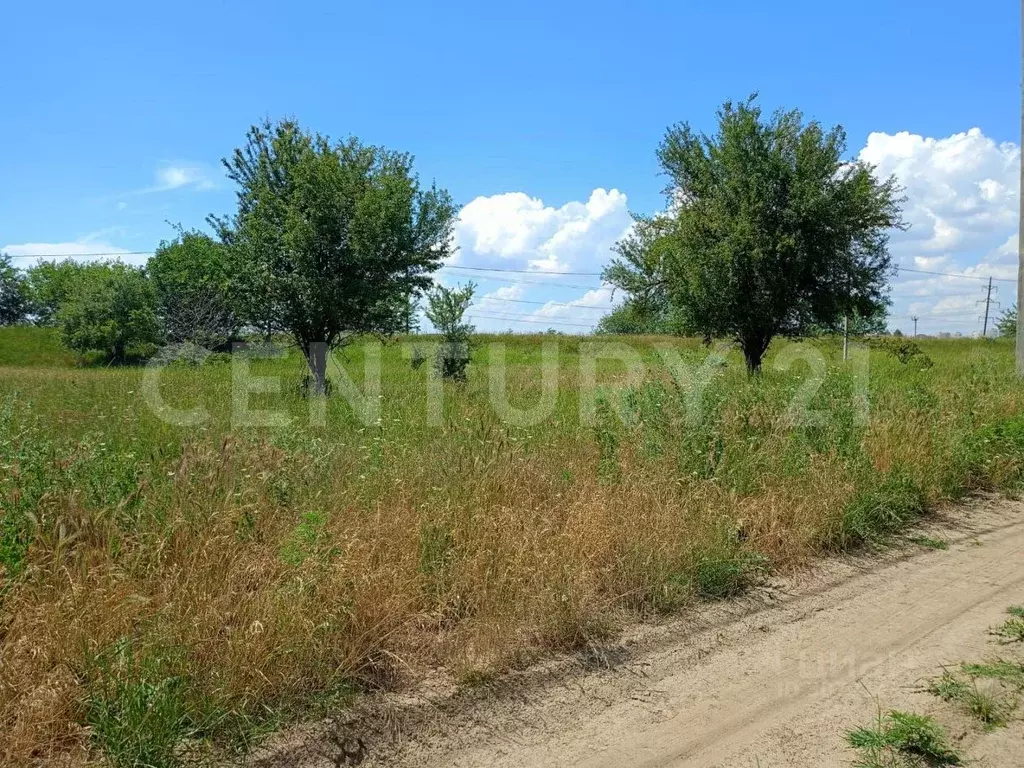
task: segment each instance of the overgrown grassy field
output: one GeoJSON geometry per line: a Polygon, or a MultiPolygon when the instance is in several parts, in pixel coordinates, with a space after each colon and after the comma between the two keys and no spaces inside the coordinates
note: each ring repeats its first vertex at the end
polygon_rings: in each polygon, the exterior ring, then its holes
{"type": "MultiPolygon", "coordinates": [[[[844,365],[836,340],[774,345],[761,376],[749,378],[737,353],[701,366],[710,352],[694,340],[627,337],[601,340],[635,349],[646,368],[634,381],[616,360],[599,359],[593,402],[585,385],[592,338],[487,336],[476,349],[466,384],[443,384],[443,409],[432,418],[426,404],[430,363],[413,368],[407,343],[388,344],[381,353],[381,387],[361,416],[336,387],[321,422],[301,393],[302,357],[246,360],[255,375],[280,377],[280,394],[251,394],[249,407],[287,411],[293,420],[274,426],[243,426],[238,417],[238,365],[222,358],[201,366],[173,365],[159,372],[159,393],[170,408],[205,408],[205,420],[177,427],[147,403],[144,368],[79,368],[45,331],[0,328],[0,761],[8,765],[103,756],[118,765],[169,765],[206,750],[237,750],[284,721],[340,705],[356,692],[442,665],[467,682],[551,652],[605,639],[622,623],[680,609],[695,600],[729,597],[770,569],[791,569],[817,554],[885,537],[934,504],[979,488],[1015,489],[1024,477],[1024,391],[1013,375],[1012,345],[999,341],[928,341],[906,363],[882,348],[844,365]],[[504,388],[513,407],[528,408],[543,399],[543,344],[557,344],[557,392],[550,414],[531,425],[506,421],[492,394],[498,343],[505,345],[504,388]],[[811,349],[828,363],[819,387],[805,361],[779,367],[796,345],[798,358],[811,349]],[[810,415],[796,407],[806,391],[810,415]]],[[[339,362],[358,385],[364,380],[365,349],[354,345],[339,362]]]]}

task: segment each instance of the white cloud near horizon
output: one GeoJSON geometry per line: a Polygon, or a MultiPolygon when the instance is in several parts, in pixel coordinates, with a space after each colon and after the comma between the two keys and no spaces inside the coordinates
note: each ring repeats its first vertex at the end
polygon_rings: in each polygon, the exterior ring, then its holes
{"type": "MultiPolygon", "coordinates": [[[[462,208],[455,230],[456,255],[447,264],[527,271],[528,275],[494,273],[508,281],[525,280],[496,288],[486,281],[487,272],[474,277],[458,273],[458,279],[476,279],[489,290],[476,301],[470,315],[481,330],[496,330],[510,326],[522,331],[541,331],[546,323],[570,333],[581,333],[598,321],[603,313],[594,308],[610,309],[610,289],[598,288],[600,281],[595,275],[559,277],[559,272],[600,272],[612,256],[611,248],[632,226],[626,194],[616,189],[595,188],[584,200],[574,200],[557,207],[521,191],[478,197],[462,208]],[[563,284],[596,286],[594,290],[577,299],[563,284]]],[[[444,277],[449,283],[456,274],[449,271],[444,277]]]]}
{"type": "MultiPolygon", "coordinates": [[[[905,193],[904,216],[911,229],[892,233],[890,248],[895,264],[905,268],[970,275],[980,278],[1015,279],[1017,271],[1017,235],[1019,212],[1020,147],[1010,142],[997,143],[976,127],[941,139],[906,132],[870,134],[857,158],[875,165],[880,179],[894,174],[905,193]]],[[[919,331],[959,330],[967,335],[980,330],[978,301],[984,298],[984,281],[903,272],[893,286],[892,327],[910,327],[909,315],[919,315],[919,331]]],[[[1015,299],[1015,285],[1000,281],[998,297],[1004,307],[1015,299]]]]}
{"type": "Polygon", "coordinates": [[[894,237],[894,242],[913,249],[915,256],[952,255],[990,248],[993,235],[1005,238],[1007,231],[1017,226],[1020,149],[1010,141],[998,144],[975,127],[965,132],[938,139],[904,132],[894,134],[872,133],[857,158],[875,165],[880,178],[896,175],[907,196],[903,214],[911,226],[909,231],[894,237]]]}

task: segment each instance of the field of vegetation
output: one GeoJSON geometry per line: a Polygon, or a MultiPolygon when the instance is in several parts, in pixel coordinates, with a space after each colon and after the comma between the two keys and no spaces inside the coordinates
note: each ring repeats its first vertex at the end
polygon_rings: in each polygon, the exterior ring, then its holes
{"type": "MultiPolygon", "coordinates": [[[[868,361],[842,363],[839,341],[774,342],[760,374],[751,377],[735,348],[714,362],[698,340],[663,337],[492,336],[478,338],[465,382],[432,380],[443,392],[443,409],[432,417],[426,403],[432,365],[413,366],[418,336],[383,346],[380,385],[368,418],[336,391],[327,400],[302,396],[307,363],[299,353],[245,361],[255,375],[281,377],[279,394],[249,394],[249,407],[286,411],[292,420],[272,426],[243,426],[237,417],[237,356],[217,355],[202,366],[172,365],[158,371],[162,401],[175,409],[206,409],[196,423],[176,427],[147,404],[146,367],[78,367],[49,328],[0,328],[0,761],[7,765],[104,756],[116,765],[169,765],[207,753],[244,750],[270,729],[441,666],[466,685],[545,655],[608,639],[626,622],[651,619],[699,600],[729,597],[772,570],[789,570],[822,553],[882,540],[937,503],[979,489],[1015,489],[1024,477],[1024,392],[1014,374],[1012,344],[999,340],[891,341],[873,345],[868,361]],[[557,393],[550,414],[532,424],[507,421],[495,404],[495,380],[515,408],[530,408],[543,399],[543,345],[557,345],[557,393]],[[588,343],[628,345],[642,356],[646,373],[631,380],[620,362],[600,359],[592,407],[580,364],[592,359],[588,343]],[[792,345],[819,351],[829,365],[819,386],[806,362],[777,366],[792,345]],[[311,402],[326,409],[323,419],[310,417],[311,402]],[[792,407],[806,391],[808,413],[792,407]],[[504,381],[492,378],[504,353],[504,381]]],[[[365,351],[357,343],[336,358],[361,386],[365,351]]]]}

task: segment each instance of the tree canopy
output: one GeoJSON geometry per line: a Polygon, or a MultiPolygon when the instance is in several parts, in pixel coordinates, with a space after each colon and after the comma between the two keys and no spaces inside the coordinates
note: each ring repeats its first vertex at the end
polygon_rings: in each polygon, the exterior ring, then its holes
{"type": "Polygon", "coordinates": [[[996,328],[999,336],[1003,338],[1015,338],[1017,334],[1018,310],[1017,303],[1014,303],[1002,313],[996,321],[996,328]]]}
{"type": "Polygon", "coordinates": [[[179,235],[174,240],[161,242],[152,258],[147,262],[146,271],[153,283],[167,339],[173,343],[190,342],[206,348],[215,349],[225,346],[238,329],[238,321],[232,305],[231,288],[231,270],[227,248],[204,233],[179,229],[179,235]]]}
{"type": "Polygon", "coordinates": [[[79,279],[90,271],[104,268],[102,263],[82,263],[69,259],[58,261],[41,261],[27,270],[26,279],[26,287],[34,321],[37,325],[50,326],[57,324],[60,307],[72,294],[79,279]]]}
{"type": "Polygon", "coordinates": [[[26,321],[29,311],[29,304],[27,286],[25,277],[20,270],[15,267],[10,257],[0,252],[0,325],[12,325],[26,321]]]}
{"type": "Polygon", "coordinates": [[[803,336],[812,326],[834,327],[845,312],[871,318],[887,303],[887,278],[889,274],[888,230],[902,226],[900,191],[894,179],[879,181],[868,164],[844,160],[846,137],[840,126],[825,130],[816,121],[805,122],[800,111],[780,111],[766,118],[753,97],[739,104],[726,102],[718,113],[718,130],[713,135],[697,133],[686,122],[669,128],[657,152],[661,168],[667,177],[668,212],[651,218],[639,217],[631,234],[617,245],[618,256],[606,269],[604,278],[633,297],[661,297],[671,305],[686,331],[709,337],[732,337],[740,344],[751,372],[757,370],[773,336],[803,336]]]}
{"type": "Polygon", "coordinates": [[[109,361],[118,363],[150,354],[161,339],[161,330],[156,309],[156,296],[153,286],[142,269],[116,262],[112,263],[93,263],[79,273],[61,304],[57,316],[65,346],[80,353],[95,353],[109,361]]]}
{"type": "Polygon", "coordinates": [[[456,211],[448,193],[434,186],[424,189],[413,172],[411,155],[361,144],[356,138],[335,142],[324,136],[304,131],[294,120],[252,126],[244,146],[223,161],[229,176],[237,185],[237,212],[230,218],[212,220],[230,250],[235,294],[242,298],[238,306],[244,321],[259,328],[286,330],[302,348],[321,392],[326,384],[326,362],[313,352],[315,345],[337,346],[355,333],[394,333],[404,329],[409,298],[431,285],[430,275],[452,251],[452,234],[456,211]]]}

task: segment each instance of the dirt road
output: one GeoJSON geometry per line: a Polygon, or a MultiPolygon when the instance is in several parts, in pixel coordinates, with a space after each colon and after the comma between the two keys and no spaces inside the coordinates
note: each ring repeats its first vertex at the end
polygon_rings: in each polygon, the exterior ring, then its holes
{"type": "MultiPolygon", "coordinates": [[[[841,739],[846,729],[870,722],[878,706],[931,712],[943,705],[918,687],[922,681],[940,673],[942,665],[993,655],[988,629],[1011,603],[1024,603],[1024,504],[992,501],[957,510],[957,526],[939,524],[930,533],[949,542],[947,551],[916,546],[879,556],[828,562],[798,581],[779,581],[740,604],[715,605],[668,626],[640,631],[618,648],[527,681],[509,681],[496,690],[454,703],[427,700],[416,706],[433,714],[398,727],[401,737],[388,746],[368,740],[367,764],[431,766],[582,766],[593,768],[712,766],[814,767],[849,765],[852,757],[841,739]]],[[[953,736],[983,753],[990,765],[1024,765],[1024,739],[1018,725],[984,742],[947,718],[953,736]]],[[[268,756],[267,764],[332,764],[328,751],[308,749],[324,733],[304,733],[268,756]]]]}

